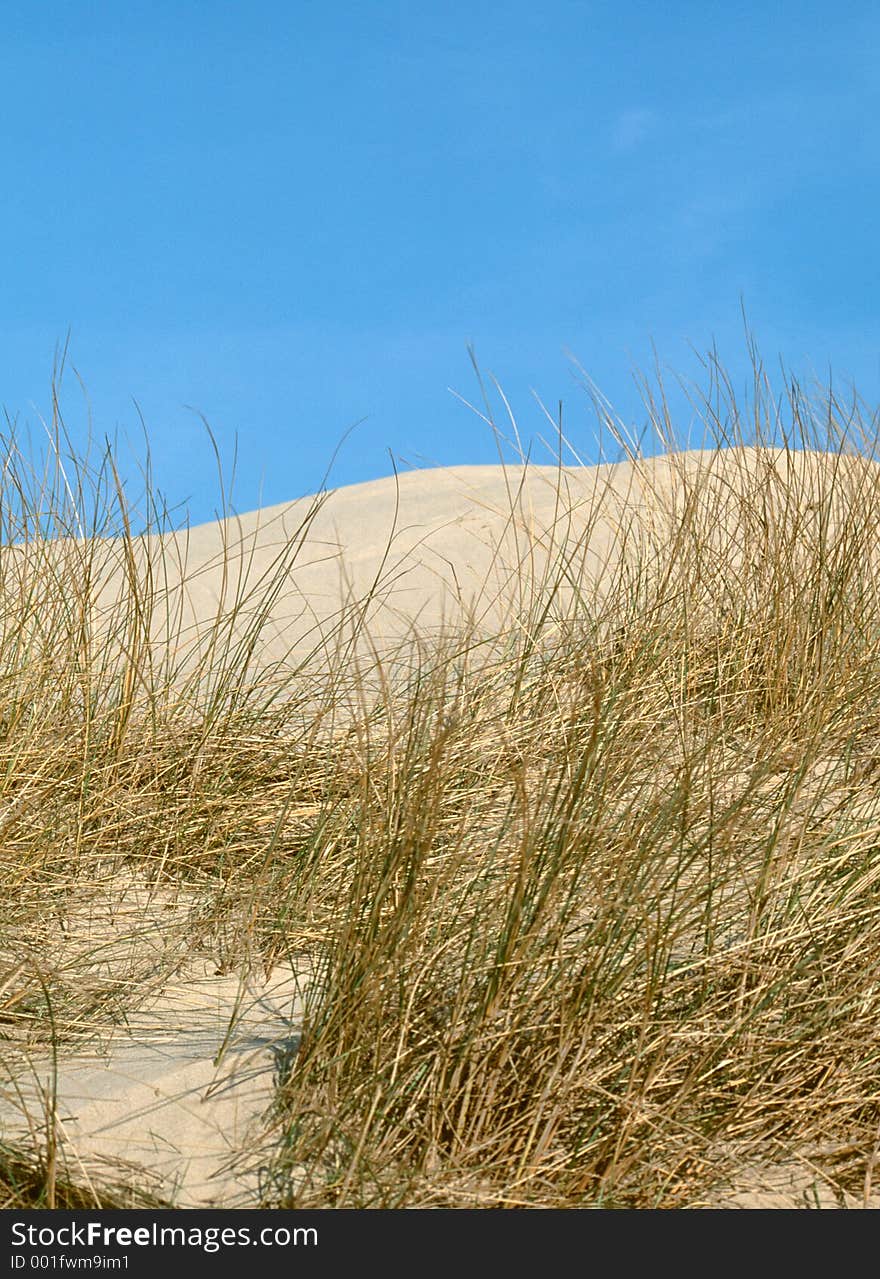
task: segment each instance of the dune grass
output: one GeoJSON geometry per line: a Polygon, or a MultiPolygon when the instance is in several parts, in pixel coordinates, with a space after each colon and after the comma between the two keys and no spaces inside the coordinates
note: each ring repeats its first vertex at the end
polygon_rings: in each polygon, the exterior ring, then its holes
{"type": "MultiPolygon", "coordinates": [[[[145,990],[160,985],[197,943],[229,968],[305,960],[313,967],[299,1052],[286,1065],[268,1123],[276,1153],[263,1178],[262,1206],[690,1207],[714,1202],[749,1169],[796,1163],[850,1202],[872,1199],[880,1137],[880,656],[878,420],[827,390],[813,403],[794,382],[777,402],[755,354],[754,402],[741,407],[716,360],[699,406],[707,434],[699,463],[678,451],[660,383],[645,399],[667,463],[641,466],[655,519],[622,524],[599,592],[583,571],[590,530],[570,537],[564,468],[553,533],[516,532],[520,574],[506,623],[488,636],[475,619],[415,637],[392,654],[365,647],[371,600],[351,603],[315,645],[315,660],[260,670],[259,633],[307,534],[309,519],[256,588],[245,582],[246,551],[229,552],[228,584],[212,626],[187,635],[180,624],[187,569],[150,490],[135,519],[111,449],[95,465],[74,453],[57,415],[46,466],[37,473],[10,435],[2,468],[0,578],[0,1036],[61,1044],[89,1035],[145,990]],[[64,920],[81,896],[125,871],[180,895],[161,948],[65,951],[64,920]]],[[[0,1159],[0,1186],[8,1203],[60,1204],[57,1179],[37,1122],[33,1147],[0,1159]]],[[[603,429],[635,458],[621,425],[597,398],[603,429]]],[[[513,525],[523,466],[508,468],[513,525]]]]}

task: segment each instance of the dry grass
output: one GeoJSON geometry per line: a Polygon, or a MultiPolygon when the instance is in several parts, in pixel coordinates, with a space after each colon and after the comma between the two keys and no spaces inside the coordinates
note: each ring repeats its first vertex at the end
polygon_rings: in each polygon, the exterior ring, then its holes
{"type": "MultiPolygon", "coordinates": [[[[315,966],[301,1046],[279,1087],[271,1123],[278,1153],[263,1185],[265,1206],[694,1206],[713,1201],[748,1168],[801,1161],[838,1190],[871,1199],[880,1128],[880,610],[875,531],[880,520],[880,469],[873,460],[877,425],[829,393],[815,406],[795,386],[776,404],[757,360],[750,420],[714,362],[701,412],[723,468],[676,453],[661,390],[647,399],[675,479],[656,491],[655,524],[624,527],[601,592],[592,592],[579,569],[584,551],[559,537],[536,580],[526,579],[508,625],[489,638],[464,625],[368,661],[350,643],[352,616],[341,617],[331,661],[267,681],[253,678],[256,637],[299,544],[289,546],[257,599],[238,593],[211,629],[194,638],[178,634],[174,574],[137,538],[110,452],[96,469],[72,456],[56,420],[51,465],[35,489],[14,440],[9,440],[0,503],[8,547],[0,553],[0,787],[0,978],[16,970],[13,999],[0,993],[0,1026],[8,1035],[56,1042],[89,1032],[128,992],[162,980],[198,941],[229,967],[307,955],[315,966]],[[88,951],[62,963],[64,919],[90,883],[124,864],[185,890],[193,904],[141,968],[88,951]]],[[[7,1202],[46,1202],[46,1150],[0,1162],[7,1202]]],[[[623,444],[622,429],[600,404],[605,426],[623,444]]]]}

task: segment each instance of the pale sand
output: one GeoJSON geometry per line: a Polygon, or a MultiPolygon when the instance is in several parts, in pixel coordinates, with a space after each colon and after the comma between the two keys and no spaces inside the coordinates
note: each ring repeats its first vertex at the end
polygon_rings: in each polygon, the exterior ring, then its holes
{"type": "MultiPolygon", "coordinates": [[[[271,971],[223,973],[205,952],[186,956],[171,979],[151,980],[151,973],[169,968],[162,955],[178,952],[198,890],[157,889],[133,873],[121,881],[118,872],[112,882],[66,911],[63,936],[45,957],[48,970],[54,959],[71,967],[81,981],[111,963],[119,976],[119,993],[85,1044],[68,1044],[54,1061],[49,1047],[27,1045],[27,1023],[5,1027],[11,1038],[0,1050],[0,1122],[3,1139],[46,1146],[47,1120],[54,1096],[60,1167],[79,1185],[130,1183],[180,1207],[237,1206],[257,1201],[265,1159],[263,1120],[272,1103],[275,1078],[296,1050],[307,971],[280,964],[271,971]],[[167,946],[167,933],[179,936],[167,946]]],[[[0,984],[0,1009],[13,1003],[16,985],[32,975],[14,970],[0,984]]]]}
{"type": "MultiPolygon", "coordinates": [[[[299,988],[295,972],[276,967],[269,981],[243,981],[237,976],[212,974],[211,967],[200,963],[182,971],[155,999],[128,1016],[126,1029],[108,1039],[104,1056],[83,1052],[63,1055],[57,1074],[57,1134],[68,1174],[81,1184],[128,1181],[180,1207],[243,1206],[257,1202],[266,1153],[261,1144],[261,1119],[271,1104],[276,1068],[295,1047],[299,988]],[[230,1020],[237,1008],[237,1021],[230,1034],[230,1020]]],[[[20,1068],[1,1091],[0,1110],[6,1140],[27,1138],[29,1123],[36,1123],[44,1147],[45,1105],[54,1085],[51,1055],[31,1053],[28,1068],[20,1068]]]]}
{"type": "MultiPolygon", "coordinates": [[[[662,568],[685,503],[698,482],[703,492],[708,528],[722,534],[739,523],[738,501],[747,483],[763,490],[770,506],[779,509],[791,498],[806,507],[830,465],[824,455],[735,449],[712,453],[696,451],[665,458],[578,468],[477,466],[412,472],[331,492],[314,517],[289,574],[289,586],[273,604],[257,657],[258,664],[300,661],[333,631],[342,599],[360,600],[375,592],[367,614],[371,642],[383,648],[404,639],[415,625],[424,635],[472,615],[479,631],[490,634],[528,603],[531,588],[564,554],[569,560],[568,576],[600,601],[627,544],[631,551],[637,544],[662,568]]],[[[309,511],[309,498],[197,527],[169,539],[185,550],[188,577],[184,627],[201,628],[239,593],[244,597],[269,573],[278,555],[297,538],[309,511]],[[246,571],[230,573],[223,589],[219,570],[225,549],[230,562],[246,571]]],[[[862,474],[862,464],[848,464],[853,479],[862,474]]],[[[563,590],[559,606],[571,595],[563,590]]]]}
{"type": "MultiPolygon", "coordinates": [[[[662,570],[674,528],[696,474],[709,471],[712,492],[726,502],[726,514],[707,525],[707,536],[736,527],[738,497],[748,475],[766,491],[771,508],[802,487],[799,505],[809,506],[815,478],[828,467],[822,455],[771,455],[733,449],[722,454],[689,453],[667,460],[572,469],[475,467],[409,473],[340,490],[328,497],[315,518],[289,575],[289,588],[275,600],[255,660],[255,672],[279,661],[287,670],[315,649],[319,635],[330,636],[342,599],[361,598],[378,584],[379,597],[367,617],[371,643],[391,648],[416,628],[427,633],[468,614],[487,633],[528,604],[529,589],[563,547],[571,554],[574,575],[589,583],[597,601],[621,555],[620,533],[631,521],[662,570]]],[[[57,1108],[62,1157],[74,1178],[123,1174],[181,1206],[253,1203],[262,1155],[253,1144],[272,1095],[273,1070],[295,1046],[301,1007],[301,982],[291,970],[278,968],[265,980],[217,975],[194,959],[171,984],[130,1001],[127,1021],[95,1049],[65,1049],[58,1063],[57,1108]],[[238,1020],[219,1066],[212,1063],[235,1016],[238,1020]]],[[[185,564],[184,625],[202,631],[237,593],[259,595],[260,581],[300,527],[310,505],[303,500],[165,537],[185,564]],[[223,547],[234,568],[223,586],[223,547]]],[[[51,1063],[43,1053],[27,1060],[23,1045],[0,1044],[0,1120],[7,1135],[22,1131],[24,1106],[38,1126],[51,1063]]],[[[771,1168],[769,1199],[750,1180],[721,1198],[731,1206],[800,1201],[804,1186],[781,1191],[771,1168]]],[[[118,574],[108,573],[98,605],[118,590],[118,574]]],[[[11,560],[26,570],[26,555],[6,551],[11,560]]],[[[181,576],[172,572],[169,585],[173,592],[181,576]]],[[[157,539],[143,547],[155,556],[157,539]]]]}

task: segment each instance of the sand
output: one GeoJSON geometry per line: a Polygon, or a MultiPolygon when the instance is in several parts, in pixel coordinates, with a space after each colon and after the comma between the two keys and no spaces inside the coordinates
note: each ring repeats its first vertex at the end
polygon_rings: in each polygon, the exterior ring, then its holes
{"type": "MultiPolygon", "coordinates": [[[[180,930],[197,893],[152,887],[133,873],[121,881],[118,873],[112,885],[84,900],[68,913],[56,956],[85,975],[102,953],[120,975],[120,997],[84,1040],[74,1034],[54,1059],[49,1047],[28,1044],[25,1028],[9,1022],[6,1043],[0,1043],[0,1118],[4,1141],[33,1142],[45,1150],[48,1119],[54,1109],[60,1168],[82,1186],[134,1184],[139,1190],[179,1207],[233,1207],[257,1201],[266,1160],[264,1120],[272,1105],[275,1079],[296,1050],[308,970],[280,963],[270,972],[223,972],[206,953],[190,953],[158,984],[149,982],[161,951],[156,934],[180,930]]],[[[16,987],[31,975],[13,970],[1,985],[0,1009],[14,1006],[16,987]]]]}

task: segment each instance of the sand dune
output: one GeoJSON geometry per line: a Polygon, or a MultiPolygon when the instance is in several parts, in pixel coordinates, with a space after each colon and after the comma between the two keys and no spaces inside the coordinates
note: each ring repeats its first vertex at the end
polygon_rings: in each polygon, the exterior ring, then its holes
{"type": "MultiPolygon", "coordinates": [[[[690,494],[697,484],[716,535],[735,529],[744,492],[759,487],[777,512],[790,503],[806,509],[829,478],[830,460],[821,454],[741,448],[574,468],[477,466],[411,472],[330,492],[309,523],[310,499],[254,511],[235,519],[201,525],[170,538],[190,577],[186,625],[202,626],[238,592],[256,591],[283,550],[302,541],[289,572],[289,588],[274,601],[263,641],[261,659],[267,662],[300,658],[314,646],[318,635],[330,633],[342,602],[376,594],[368,615],[370,635],[379,646],[396,643],[416,627],[424,634],[472,615],[482,631],[495,630],[528,600],[530,590],[563,555],[569,560],[568,576],[600,598],[626,547],[646,550],[662,563],[690,494]],[[221,581],[224,556],[243,571],[221,581]]],[[[864,463],[853,458],[845,464],[856,484],[864,473],[864,463]]]]}
{"type": "MultiPolygon", "coordinates": [[[[161,647],[170,629],[182,652],[205,641],[218,620],[236,615],[230,634],[240,637],[257,613],[261,614],[260,635],[252,659],[252,671],[281,667],[284,674],[311,655],[328,655],[352,630],[352,602],[364,604],[360,649],[392,650],[416,630],[426,636],[470,618],[476,632],[491,636],[524,612],[543,582],[564,574],[554,605],[562,613],[577,590],[580,601],[600,605],[623,560],[639,557],[652,572],[663,573],[672,560],[677,527],[698,486],[704,517],[704,551],[737,537],[745,493],[759,493],[773,519],[796,510],[806,519],[834,466],[849,486],[876,482],[877,467],[854,457],[834,461],[819,453],[731,448],[586,467],[524,466],[474,466],[408,472],[137,541],[138,572],[151,565],[158,603],[151,626],[154,643],[161,647]]],[[[93,624],[99,635],[103,618],[126,585],[115,542],[105,542],[94,593],[93,624]]],[[[27,576],[30,552],[6,552],[8,568],[27,576]]]]}
{"type": "MultiPolygon", "coordinates": [[[[725,501],[723,518],[713,511],[705,536],[735,531],[744,487],[756,486],[767,494],[767,519],[778,518],[788,502],[807,512],[830,465],[823,455],[737,450],[588,468],[461,467],[442,471],[416,471],[326,494],[311,520],[308,498],[145,541],[141,553],[154,560],[164,550],[179,566],[160,587],[182,592],[183,626],[191,635],[204,630],[239,597],[253,610],[279,556],[301,539],[282,591],[269,607],[253,669],[294,665],[330,638],[343,601],[374,597],[366,618],[369,637],[380,649],[472,616],[477,628],[492,632],[526,606],[531,591],[560,554],[569,558],[571,583],[587,583],[598,602],[627,545],[647,548],[658,572],[667,562],[680,516],[698,475],[711,476],[709,489],[725,501]]],[[[133,991],[125,1022],[93,1050],[81,1045],[61,1053],[57,1079],[58,1131],[67,1165],[87,1176],[129,1173],[181,1206],[242,1202],[254,1189],[260,1155],[251,1146],[255,1127],[270,1101],[274,1064],[295,1042],[301,1007],[296,973],[278,968],[266,980],[214,974],[195,963],[140,1003],[133,991]],[[213,1064],[232,1019],[237,1022],[220,1065],[213,1064]]],[[[39,1117],[52,1062],[19,1043],[2,1046],[0,1113],[7,1134],[22,1129],[22,1104],[39,1117]]],[[[99,613],[122,581],[119,568],[108,569],[95,605],[99,613]]],[[[874,481],[862,463],[846,463],[853,483],[874,481]]],[[[24,572],[28,553],[17,552],[24,572]]]]}

